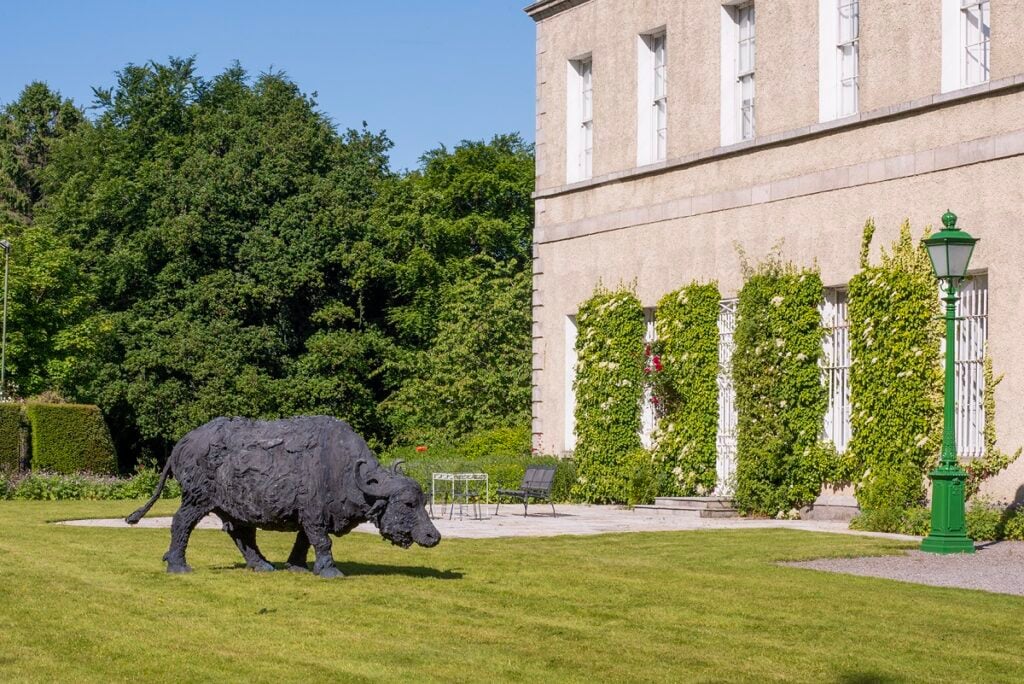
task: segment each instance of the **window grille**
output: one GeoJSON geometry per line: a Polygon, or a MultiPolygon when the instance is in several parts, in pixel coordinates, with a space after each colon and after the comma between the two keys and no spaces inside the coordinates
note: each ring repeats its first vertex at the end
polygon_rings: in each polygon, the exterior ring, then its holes
{"type": "Polygon", "coordinates": [[[666,35],[662,33],[651,37],[651,45],[654,57],[654,97],[653,108],[655,140],[654,147],[657,161],[664,160],[667,156],[667,68],[666,35]]]}
{"type": "Polygon", "coordinates": [[[988,328],[988,279],[986,274],[977,274],[964,281],[957,304],[955,336],[955,403],[956,411],[955,430],[958,455],[963,458],[974,458],[984,455],[984,359],[988,328]]]}
{"type": "Polygon", "coordinates": [[[738,33],[737,86],[739,95],[740,113],[740,140],[746,140],[754,138],[754,107],[755,37],[755,5],[751,3],[737,8],[736,13],[738,33]]]}
{"type": "Polygon", "coordinates": [[[964,55],[962,78],[962,85],[967,86],[989,81],[990,61],[990,0],[961,0],[961,32],[964,55]]]}
{"type": "Polygon", "coordinates": [[[718,353],[719,364],[717,381],[718,387],[718,420],[716,446],[718,451],[716,464],[717,480],[715,495],[728,496],[733,493],[736,467],[737,437],[737,417],[735,391],[732,375],[732,360],[735,347],[734,339],[737,317],[737,299],[728,299],[720,302],[718,321],[719,338],[718,353]]]}
{"type": "Polygon", "coordinates": [[[592,75],[592,60],[588,59],[579,62],[581,109],[581,143],[580,147],[581,153],[580,168],[584,179],[592,177],[593,139],[592,75]]]}
{"type": "Polygon", "coordinates": [[[831,441],[840,453],[846,450],[851,436],[851,412],[849,378],[851,356],[849,338],[848,303],[848,292],[844,289],[830,288],[825,290],[825,298],[821,308],[822,321],[825,332],[823,344],[823,358],[822,363],[823,379],[828,389],[829,402],[824,421],[823,431],[825,439],[831,441]]]}
{"type": "Polygon", "coordinates": [[[858,112],[859,58],[859,0],[838,0],[838,37],[839,87],[838,110],[839,117],[850,115],[858,112]]]}
{"type": "MultiPolygon", "coordinates": [[[[645,387],[642,400],[641,421],[641,444],[648,449],[653,448],[653,435],[657,424],[658,412],[658,407],[653,400],[654,395],[649,385],[645,387]]],[[[651,345],[656,341],[655,308],[644,308],[645,328],[645,345],[651,345]]]]}

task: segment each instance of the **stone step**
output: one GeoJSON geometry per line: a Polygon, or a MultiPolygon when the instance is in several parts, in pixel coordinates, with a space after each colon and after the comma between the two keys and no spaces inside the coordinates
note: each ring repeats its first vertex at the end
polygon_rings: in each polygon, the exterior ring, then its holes
{"type": "Polygon", "coordinates": [[[663,506],[656,504],[651,505],[640,505],[633,507],[637,510],[667,514],[675,516],[680,516],[698,518],[729,518],[738,517],[737,512],[733,509],[711,509],[683,508],[676,506],[663,506]]]}
{"type": "Polygon", "coordinates": [[[666,508],[677,508],[687,510],[734,510],[733,501],[730,497],[656,497],[654,505],[666,508]]]}

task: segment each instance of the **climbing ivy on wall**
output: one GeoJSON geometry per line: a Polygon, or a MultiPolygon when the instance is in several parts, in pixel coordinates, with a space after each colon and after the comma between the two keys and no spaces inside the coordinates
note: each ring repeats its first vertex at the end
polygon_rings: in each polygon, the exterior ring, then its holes
{"type": "Polygon", "coordinates": [[[574,456],[578,477],[572,493],[575,498],[594,503],[621,502],[629,499],[630,480],[636,464],[635,454],[640,448],[640,406],[644,391],[644,316],[641,303],[631,291],[622,288],[610,291],[599,287],[593,296],[581,305],[577,317],[577,366],[574,387],[576,398],[575,412],[577,440],[574,456]]]}
{"type": "Polygon", "coordinates": [[[941,437],[942,397],[940,343],[942,332],[936,283],[926,250],[912,239],[908,221],[901,226],[899,239],[890,252],[883,251],[879,265],[870,264],[869,252],[876,225],[869,220],[864,228],[861,253],[861,271],[850,281],[849,310],[851,354],[850,387],[852,437],[848,449],[855,464],[858,502],[863,510],[900,509],[919,504],[924,498],[923,476],[936,458],[941,437]]]}
{"type": "Polygon", "coordinates": [[[774,257],[753,269],[744,263],[746,281],[739,294],[733,373],[738,414],[736,507],[745,512],[773,515],[785,514],[815,500],[831,465],[827,450],[818,443],[828,399],[819,364],[822,354],[823,331],[819,309],[823,288],[818,270],[798,269],[774,257]]]}
{"type": "Polygon", "coordinates": [[[692,283],[666,295],[658,302],[656,313],[657,340],[655,351],[658,364],[648,364],[648,372],[661,413],[660,420],[654,436],[654,459],[660,474],[659,492],[663,495],[708,495],[716,485],[716,442],[718,411],[718,317],[720,294],[717,284],[692,283]]]}

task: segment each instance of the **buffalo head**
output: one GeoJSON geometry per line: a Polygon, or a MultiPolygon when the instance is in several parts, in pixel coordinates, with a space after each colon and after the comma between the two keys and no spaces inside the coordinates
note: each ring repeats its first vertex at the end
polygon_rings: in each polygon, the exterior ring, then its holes
{"type": "Polygon", "coordinates": [[[424,494],[418,482],[402,474],[398,469],[400,461],[395,463],[390,471],[379,470],[374,473],[367,472],[366,461],[359,460],[356,470],[356,482],[361,492],[377,500],[372,505],[369,516],[377,525],[382,536],[396,545],[406,548],[415,543],[425,547],[434,547],[440,542],[441,536],[427,514],[424,494]]]}

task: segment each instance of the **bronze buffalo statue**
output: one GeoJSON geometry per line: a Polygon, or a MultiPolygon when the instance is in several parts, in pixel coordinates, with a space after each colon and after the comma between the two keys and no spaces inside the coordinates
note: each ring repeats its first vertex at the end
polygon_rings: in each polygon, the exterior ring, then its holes
{"type": "Polygon", "coordinates": [[[196,524],[210,512],[216,513],[244,557],[248,568],[268,572],[275,568],[261,553],[256,543],[256,528],[298,533],[286,566],[291,570],[307,571],[307,556],[311,544],[315,552],[314,573],[325,578],[342,576],[332,559],[330,534],[342,536],[363,522],[372,521],[385,539],[406,549],[414,543],[431,548],[440,542],[440,534],[426,513],[424,493],[417,482],[399,472],[397,463],[390,469],[383,469],[363,439],[345,422],[330,417],[318,416],[262,421],[239,418],[218,418],[188,433],[175,446],[163,470],[155,492],[147,503],[125,519],[130,525],[138,522],[158,499],[169,474],[176,478],[182,487],[182,505],[173,517],[170,548],[164,556],[170,573],[190,572],[185,553],[189,537],[196,524]]]}

